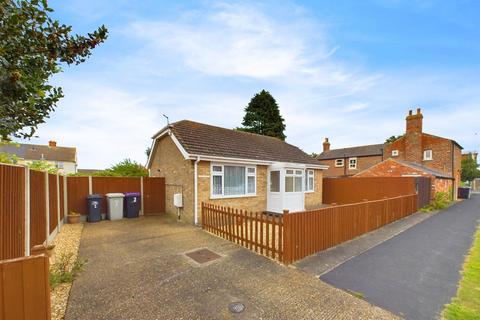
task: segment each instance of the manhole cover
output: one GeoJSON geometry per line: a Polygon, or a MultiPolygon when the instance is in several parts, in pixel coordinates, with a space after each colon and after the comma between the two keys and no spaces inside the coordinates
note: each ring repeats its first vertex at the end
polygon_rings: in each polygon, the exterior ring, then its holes
{"type": "Polygon", "coordinates": [[[230,312],[235,313],[240,313],[244,311],[245,309],[245,305],[242,303],[238,302],[234,302],[234,303],[229,304],[229,308],[230,312]]]}
{"type": "Polygon", "coordinates": [[[215,253],[208,249],[201,249],[191,252],[185,254],[196,262],[200,264],[203,264],[217,259],[221,257],[221,256],[215,253]]]}

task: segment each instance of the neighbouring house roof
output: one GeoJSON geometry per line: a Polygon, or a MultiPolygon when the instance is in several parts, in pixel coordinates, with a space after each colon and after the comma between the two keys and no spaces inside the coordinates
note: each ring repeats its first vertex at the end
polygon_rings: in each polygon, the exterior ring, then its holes
{"type": "Polygon", "coordinates": [[[394,159],[390,159],[392,160],[399,163],[424,172],[428,174],[432,175],[438,178],[446,178],[450,179],[453,177],[450,175],[442,172],[428,167],[417,163],[402,160],[394,159]]]}
{"type": "Polygon", "coordinates": [[[11,143],[13,144],[0,145],[0,152],[4,152],[17,155],[19,158],[27,160],[42,160],[55,161],[76,162],[76,147],[51,147],[47,145],[26,144],[16,143],[11,143]]]}
{"type": "Polygon", "coordinates": [[[250,133],[204,124],[187,120],[183,120],[171,124],[161,130],[151,138],[156,139],[169,130],[170,130],[181,145],[190,156],[205,156],[238,159],[244,159],[262,161],[281,162],[307,164],[318,166],[323,166],[317,160],[311,157],[300,149],[277,138],[250,133]]]}
{"type": "Polygon", "coordinates": [[[368,145],[353,147],[337,149],[333,149],[328,151],[323,152],[316,158],[319,160],[323,160],[336,159],[350,157],[376,156],[380,156],[383,154],[383,150],[386,144],[375,144],[373,145],[368,145]]]}

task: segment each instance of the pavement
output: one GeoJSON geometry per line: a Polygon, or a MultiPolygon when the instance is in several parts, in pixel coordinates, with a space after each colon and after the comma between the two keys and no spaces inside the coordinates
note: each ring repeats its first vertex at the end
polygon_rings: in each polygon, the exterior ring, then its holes
{"type": "Polygon", "coordinates": [[[125,319],[396,319],[393,314],[332,286],[307,273],[292,267],[287,267],[233,243],[210,234],[190,225],[179,223],[168,217],[142,217],[144,218],[115,221],[105,221],[85,225],[80,246],[79,257],[88,260],[85,268],[73,284],[69,299],[65,320],[125,319]],[[200,265],[185,255],[198,248],[207,248],[221,257],[200,265]],[[245,305],[245,310],[237,315],[229,311],[229,303],[240,302],[245,305]]]}
{"type": "Polygon", "coordinates": [[[332,270],[338,266],[366,251],[399,234],[430,217],[439,211],[426,213],[418,212],[401,219],[353,239],[303,259],[294,264],[296,267],[318,277],[332,270]]]}
{"type": "Polygon", "coordinates": [[[474,234],[480,221],[480,195],[474,195],[471,199],[460,202],[436,214],[398,235],[347,261],[320,277],[320,279],[339,288],[359,293],[368,301],[407,319],[434,319],[438,318],[445,304],[449,303],[451,299],[456,293],[458,283],[460,279],[460,272],[466,255],[473,242],[474,234]]]}

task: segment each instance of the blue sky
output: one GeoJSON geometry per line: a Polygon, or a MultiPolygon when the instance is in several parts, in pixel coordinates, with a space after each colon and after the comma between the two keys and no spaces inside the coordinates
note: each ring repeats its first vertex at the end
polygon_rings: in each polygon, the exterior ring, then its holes
{"type": "Polygon", "coordinates": [[[321,152],[323,137],[329,137],[333,148],[382,142],[389,136],[403,133],[407,111],[421,106],[424,114],[424,131],[456,140],[468,150],[480,150],[480,1],[410,1],[390,0],[340,1],[126,1],[79,0],[67,1],[53,0],[48,3],[56,10],[55,15],[64,23],[72,25],[75,32],[85,33],[104,23],[109,29],[110,37],[83,65],[68,67],[51,81],[64,87],[65,97],[46,124],[41,125],[34,143],[44,143],[53,138],[61,145],[78,147],[79,168],[104,168],[127,157],[145,163],[144,150],[151,144],[150,136],[167,123],[161,114],[167,114],[171,122],[186,119],[232,128],[241,125],[245,107],[256,92],[266,88],[276,98],[286,122],[287,141],[300,147],[307,152],[321,152]]]}

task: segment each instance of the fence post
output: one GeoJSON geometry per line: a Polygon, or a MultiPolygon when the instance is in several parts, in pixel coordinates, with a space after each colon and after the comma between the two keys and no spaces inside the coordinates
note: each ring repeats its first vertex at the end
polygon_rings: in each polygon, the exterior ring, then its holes
{"type": "Polygon", "coordinates": [[[50,233],[49,227],[50,223],[49,201],[49,180],[48,171],[45,171],[45,193],[46,197],[45,201],[46,207],[46,236],[45,243],[48,243],[48,240],[50,233]]]}
{"type": "Polygon", "coordinates": [[[24,166],[25,174],[25,225],[24,229],[25,249],[25,256],[30,256],[30,171],[28,166],[24,166]]]}
{"type": "Polygon", "coordinates": [[[284,234],[283,239],[283,261],[281,261],[285,264],[288,264],[292,262],[291,247],[292,249],[292,237],[291,232],[292,232],[290,219],[289,210],[283,210],[283,216],[282,214],[283,224],[283,230],[284,234]]]}
{"type": "Polygon", "coordinates": [[[92,192],[93,190],[92,183],[93,185],[92,180],[92,176],[88,176],[88,180],[89,194],[90,194],[94,193],[92,192]]]}
{"type": "Polygon", "coordinates": [[[60,221],[60,192],[59,175],[57,172],[56,179],[56,183],[57,201],[57,226],[58,232],[59,232],[61,228],[60,221]]]}
{"type": "Polygon", "coordinates": [[[144,183],[143,177],[140,177],[140,189],[141,205],[141,215],[144,215],[144,196],[143,181],[144,183]]]}
{"type": "Polygon", "coordinates": [[[68,213],[68,194],[67,196],[68,190],[67,183],[68,181],[67,176],[63,176],[64,182],[63,186],[64,192],[64,200],[63,198],[64,204],[64,220],[68,213]]]}

